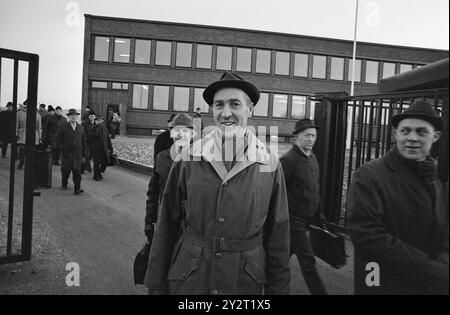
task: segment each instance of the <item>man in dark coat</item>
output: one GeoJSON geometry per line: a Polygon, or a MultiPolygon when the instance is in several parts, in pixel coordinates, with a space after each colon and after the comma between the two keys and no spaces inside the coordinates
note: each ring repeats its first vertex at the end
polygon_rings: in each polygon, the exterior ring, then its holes
{"type": "Polygon", "coordinates": [[[180,156],[175,153],[180,152],[183,148],[189,145],[194,135],[192,117],[184,113],[180,113],[173,117],[170,131],[171,139],[175,140],[174,144],[172,147],[160,152],[155,160],[154,165],[153,175],[150,180],[147,195],[145,223],[145,234],[149,242],[151,243],[154,232],[154,226],[157,221],[159,205],[162,197],[165,186],[173,161],[172,156],[180,156]]]}
{"type": "Polygon", "coordinates": [[[79,114],[75,109],[70,109],[68,113],[69,123],[63,123],[58,129],[56,138],[56,142],[62,154],[61,162],[62,184],[62,189],[67,190],[68,181],[71,171],[74,184],[74,194],[78,195],[84,191],[81,188],[81,167],[86,151],[86,140],[84,127],[80,125],[77,121],[79,114]]]}
{"type": "Polygon", "coordinates": [[[109,159],[109,155],[113,153],[113,149],[110,136],[104,124],[104,121],[102,117],[96,117],[95,121],[95,125],[90,129],[89,139],[94,163],[94,175],[93,179],[96,181],[99,181],[103,179],[102,173],[104,173],[107,167],[109,159]]]}
{"type": "Polygon", "coordinates": [[[54,165],[59,165],[60,158],[61,152],[56,142],[56,137],[58,129],[61,125],[67,124],[66,118],[62,116],[62,108],[58,106],[56,108],[55,114],[48,118],[45,129],[45,133],[47,137],[48,141],[48,145],[52,147],[54,165]]]}
{"type": "Polygon", "coordinates": [[[320,177],[319,166],[315,155],[312,150],[317,138],[317,127],[311,119],[304,119],[297,122],[293,134],[295,135],[293,148],[280,159],[285,176],[288,200],[290,221],[291,243],[291,254],[297,256],[303,276],[312,295],[326,295],[327,292],[317,270],[315,263],[315,256],[307,232],[308,225],[311,223],[322,225],[325,220],[321,210],[320,187],[319,181],[320,177]]]}
{"type": "Polygon", "coordinates": [[[356,171],[349,189],[347,204],[348,218],[348,227],[355,249],[355,294],[449,294],[449,242],[448,189],[444,189],[436,174],[435,161],[429,156],[432,145],[439,139],[443,124],[442,120],[436,116],[431,105],[423,101],[418,101],[402,113],[392,117],[393,134],[396,142],[394,148],[383,157],[365,164],[356,171]]]}
{"type": "Polygon", "coordinates": [[[51,116],[55,115],[55,110],[52,105],[49,105],[47,111],[47,115],[43,116],[41,119],[42,128],[43,132],[43,144],[47,147],[49,144],[48,135],[46,134],[47,130],[46,126],[47,126],[48,121],[51,116]]]}
{"type": "Polygon", "coordinates": [[[92,150],[93,149],[92,145],[91,136],[90,138],[92,128],[95,126],[95,120],[96,116],[94,112],[91,110],[89,110],[87,120],[83,120],[82,125],[85,128],[86,140],[87,147],[85,163],[83,163],[82,168],[82,175],[86,169],[90,174],[92,171],[91,161],[93,157],[92,150]]]}
{"type": "Polygon", "coordinates": [[[13,143],[14,139],[15,132],[14,127],[14,118],[15,120],[13,109],[13,102],[8,102],[6,106],[6,111],[0,112],[0,134],[1,150],[2,158],[6,158],[8,144],[13,143]]]}
{"type": "Polygon", "coordinates": [[[169,129],[165,131],[158,135],[155,141],[154,146],[154,161],[156,161],[156,158],[159,153],[163,151],[171,148],[174,142],[170,135],[171,122],[176,115],[177,114],[172,114],[167,121],[169,129]]]}
{"type": "Polygon", "coordinates": [[[172,165],[163,194],[149,260],[145,283],[151,294],[198,295],[213,294],[245,295],[268,294],[289,294],[290,286],[289,247],[289,228],[287,199],[283,172],[277,157],[267,149],[247,127],[247,122],[260,95],[258,90],[254,85],[231,73],[225,73],[220,80],[211,84],[203,93],[204,100],[212,107],[216,128],[203,139],[194,142],[191,149],[184,152],[181,159],[172,165]]]}

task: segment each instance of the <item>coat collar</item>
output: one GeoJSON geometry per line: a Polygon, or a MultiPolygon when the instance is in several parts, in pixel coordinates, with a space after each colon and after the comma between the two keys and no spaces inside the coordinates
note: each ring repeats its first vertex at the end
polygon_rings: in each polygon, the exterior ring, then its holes
{"type": "Polygon", "coordinates": [[[273,163],[274,158],[268,151],[266,147],[254,134],[249,131],[247,133],[247,144],[238,151],[237,154],[236,162],[228,173],[222,158],[222,140],[220,130],[217,128],[200,140],[193,143],[191,154],[195,160],[201,158],[209,162],[223,182],[227,181],[234,177],[241,172],[250,166],[256,163],[267,166],[273,163]]]}

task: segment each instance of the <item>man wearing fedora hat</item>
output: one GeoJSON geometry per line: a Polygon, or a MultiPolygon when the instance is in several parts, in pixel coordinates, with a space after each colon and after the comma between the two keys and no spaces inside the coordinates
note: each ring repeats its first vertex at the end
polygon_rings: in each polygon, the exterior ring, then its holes
{"type": "Polygon", "coordinates": [[[86,139],[84,127],[77,122],[78,117],[80,114],[74,109],[70,109],[67,114],[69,122],[62,124],[58,129],[56,137],[56,143],[62,154],[61,160],[62,185],[61,190],[68,190],[68,180],[71,172],[74,184],[74,194],[78,195],[84,192],[81,188],[81,169],[82,163],[85,157],[86,149],[86,139]]]}
{"type": "Polygon", "coordinates": [[[349,189],[347,202],[348,220],[348,227],[355,249],[355,293],[360,294],[449,294],[449,247],[448,185],[445,190],[437,176],[435,162],[430,156],[431,146],[439,139],[443,126],[443,121],[437,116],[429,102],[417,101],[402,113],[392,117],[392,124],[395,141],[395,147],[383,157],[365,164],[355,172],[349,189]]]}
{"type": "Polygon", "coordinates": [[[205,89],[203,97],[212,108],[216,128],[202,139],[194,142],[190,149],[185,151],[181,160],[173,163],[162,197],[145,282],[151,294],[214,295],[221,294],[240,295],[269,294],[289,294],[290,275],[289,260],[289,228],[287,200],[283,172],[277,157],[266,148],[247,127],[247,121],[259,99],[259,91],[253,84],[231,73],[225,73],[220,80],[211,84],[205,89]],[[260,154],[254,154],[257,147],[260,154]],[[235,145],[227,147],[227,142],[235,145]]]}
{"type": "Polygon", "coordinates": [[[326,295],[327,293],[317,270],[315,263],[315,257],[313,251],[307,232],[308,226],[310,222],[323,225],[324,217],[322,213],[319,184],[320,169],[316,157],[312,150],[316,140],[318,127],[311,119],[303,119],[296,122],[294,132],[294,144],[291,150],[286,153],[280,160],[285,176],[288,200],[290,221],[291,243],[291,254],[296,255],[300,265],[303,276],[312,295],[326,295]]]}

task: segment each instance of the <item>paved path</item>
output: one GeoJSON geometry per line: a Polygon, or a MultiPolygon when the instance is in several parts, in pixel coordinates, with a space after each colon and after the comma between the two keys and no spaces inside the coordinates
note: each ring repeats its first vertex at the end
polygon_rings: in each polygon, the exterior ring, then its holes
{"type": "MultiPolygon", "coordinates": [[[[90,175],[83,175],[82,185],[85,193],[79,196],[73,196],[72,190],[64,191],[59,190],[60,176],[58,168],[53,170],[53,189],[41,190],[42,196],[35,199],[34,219],[36,232],[35,243],[39,243],[42,237],[52,242],[52,247],[63,253],[48,265],[40,264],[41,259],[33,259],[31,267],[24,263],[19,267],[35,275],[38,270],[38,276],[29,276],[11,273],[16,266],[0,266],[0,293],[17,292],[25,293],[100,294],[145,294],[143,287],[133,285],[132,266],[134,258],[144,241],[143,230],[145,195],[149,177],[117,167],[107,169],[104,181],[100,183],[93,181],[90,175]],[[79,263],[81,270],[81,286],[77,288],[69,288],[65,285],[66,265],[70,260],[79,263]],[[26,282],[26,286],[22,283],[19,290],[19,281],[26,282]]],[[[352,278],[351,263],[343,269],[336,271],[319,261],[319,269],[330,292],[336,294],[352,294],[352,278]]],[[[295,259],[292,259],[292,294],[308,294],[295,259]]],[[[0,160],[0,198],[6,199],[9,175],[8,160],[0,160]]],[[[23,187],[23,171],[18,171],[16,198],[20,199],[20,187],[23,187]]],[[[45,250],[42,251],[38,257],[46,256],[45,250]]]]}

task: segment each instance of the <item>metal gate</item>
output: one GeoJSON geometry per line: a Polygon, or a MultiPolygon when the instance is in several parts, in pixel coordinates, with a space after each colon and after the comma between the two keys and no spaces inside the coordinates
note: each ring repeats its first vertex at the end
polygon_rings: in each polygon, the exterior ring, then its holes
{"type": "Polygon", "coordinates": [[[332,222],[341,226],[346,226],[347,218],[345,209],[347,189],[350,184],[353,172],[363,164],[373,159],[383,156],[393,145],[392,129],[390,123],[392,116],[401,112],[417,100],[424,100],[431,103],[444,120],[444,129],[440,140],[433,146],[432,155],[438,160],[439,166],[438,173],[439,177],[444,183],[448,182],[449,145],[448,116],[449,92],[448,88],[370,95],[350,97],[345,93],[328,93],[315,96],[317,101],[315,119],[321,128],[318,135],[318,142],[316,146],[316,153],[322,169],[321,180],[322,197],[326,216],[332,222]]]}
{"type": "Polygon", "coordinates": [[[25,161],[23,185],[17,186],[18,178],[16,171],[17,141],[15,136],[11,144],[10,163],[1,163],[1,171],[9,175],[9,181],[5,178],[0,191],[0,197],[7,202],[4,210],[0,207],[0,211],[5,211],[6,215],[1,214],[4,220],[0,226],[0,265],[10,263],[31,260],[32,250],[33,197],[40,194],[34,192],[33,178],[35,154],[35,133],[37,102],[39,55],[4,49],[0,49],[0,95],[11,94],[3,87],[6,81],[11,81],[13,109],[12,131],[16,129],[16,123],[18,99],[19,71],[19,64],[28,66],[28,79],[26,83],[27,115],[26,120],[25,161]],[[7,62],[14,64],[11,73],[5,77],[2,66],[7,62]],[[19,222],[14,221],[19,216],[19,222]]]}

